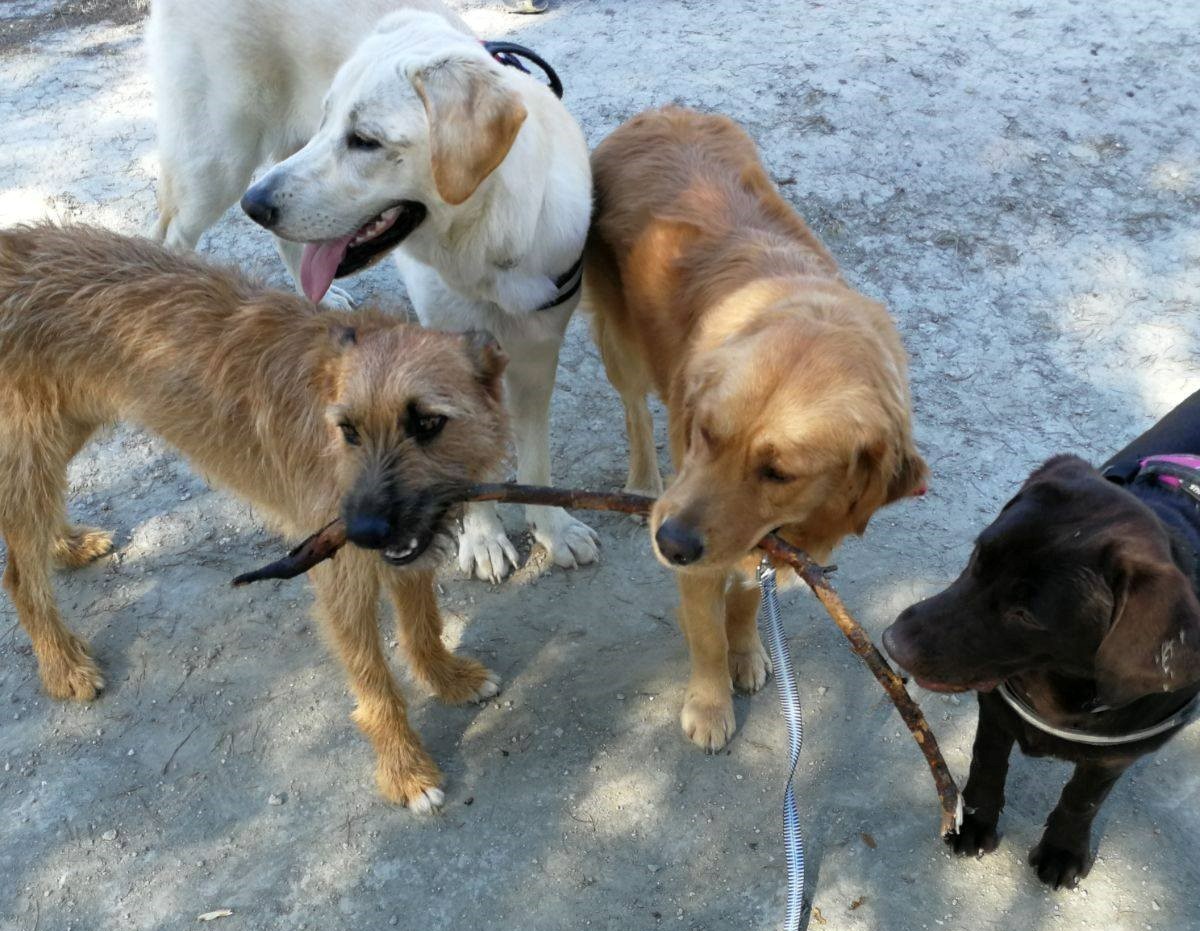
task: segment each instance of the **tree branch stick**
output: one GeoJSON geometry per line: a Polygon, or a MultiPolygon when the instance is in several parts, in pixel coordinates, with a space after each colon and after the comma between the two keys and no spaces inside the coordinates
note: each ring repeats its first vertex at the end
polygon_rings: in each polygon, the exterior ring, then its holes
{"type": "MultiPolygon", "coordinates": [[[[957,829],[961,808],[959,793],[942,756],[936,740],[921,710],[908,694],[904,683],[896,674],[862,628],[852,617],[826,577],[827,570],[801,551],[772,532],[757,545],[774,560],[790,565],[812,590],[849,642],[852,650],[867,666],[892,702],[920,748],[929,766],[942,809],[941,831],[945,834],[957,829]]],[[[599,510],[645,515],[650,512],[655,499],[637,495],[509,484],[479,484],[465,487],[451,497],[455,501],[484,501],[555,506],[572,509],[599,510]]],[[[234,585],[238,586],[265,579],[289,579],[301,574],[334,555],[347,542],[345,526],[338,518],[304,541],[285,557],[269,565],[235,578],[234,585]]]]}

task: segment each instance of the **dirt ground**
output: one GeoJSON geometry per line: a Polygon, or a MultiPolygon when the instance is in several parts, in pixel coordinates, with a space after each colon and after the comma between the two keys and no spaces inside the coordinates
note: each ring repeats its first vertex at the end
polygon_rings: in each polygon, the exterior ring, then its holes
{"type": "MultiPolygon", "coordinates": [[[[345,683],[307,616],[310,597],[300,582],[231,591],[228,578],[281,549],[246,506],[210,488],[158,441],[121,426],[83,453],[72,468],[72,514],[117,531],[117,555],[58,580],[63,609],[106,666],[109,689],[91,706],[57,704],[40,692],[32,655],[7,599],[0,599],[0,927],[7,931],[187,928],[213,909],[233,910],[214,929],[775,929],[781,921],[784,889],[779,817],[785,741],[773,691],[737,700],[740,730],[726,753],[707,758],[682,738],[676,721],[687,670],[670,575],[652,561],[644,529],[620,517],[594,517],[605,547],[600,565],[568,573],[534,564],[500,587],[444,576],[448,637],[501,672],[507,689],[484,708],[445,709],[411,689],[413,720],[448,777],[445,814],[426,820],[385,804],[374,792],[371,749],[351,725],[345,683]]],[[[956,575],[972,539],[1033,465],[1061,450],[1101,460],[1200,384],[1195,362],[1200,343],[1200,145],[1196,142],[1200,6],[1167,0],[964,4],[947,0],[816,2],[561,0],[543,17],[508,17],[479,2],[466,11],[479,33],[531,44],[559,68],[571,107],[593,142],[641,108],[672,101],[732,114],[756,137],[775,180],[839,256],[851,281],[891,307],[910,351],[919,441],[934,471],[930,496],[889,509],[838,555],[837,587],[874,636],[908,603],[956,575]]],[[[936,800],[922,759],[891,707],[811,596],[789,592],[784,605],[807,713],[807,738],[797,783],[815,907],[810,929],[1181,929],[1199,927],[1200,727],[1133,769],[1099,817],[1099,860],[1080,890],[1046,892],[1024,862],[1068,772],[1061,763],[1015,760],[1000,850],[980,862],[952,860],[938,842],[936,800]]],[[[137,2],[12,0],[0,6],[0,223],[52,214],[142,232],[154,216],[154,133],[137,2]]],[[[565,347],[552,425],[556,476],[575,485],[614,489],[623,482],[625,453],[619,409],[580,318],[565,347]]],[[[202,243],[204,253],[287,285],[268,238],[235,210],[202,243]]],[[[917,692],[954,772],[964,778],[975,720],[972,700],[917,692]]],[[[351,284],[358,296],[404,306],[396,274],[386,262],[351,284]]]]}

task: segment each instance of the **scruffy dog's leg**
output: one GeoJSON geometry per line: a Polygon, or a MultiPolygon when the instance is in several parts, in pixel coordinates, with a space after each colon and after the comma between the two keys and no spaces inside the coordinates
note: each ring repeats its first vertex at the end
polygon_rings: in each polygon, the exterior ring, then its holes
{"type": "Polygon", "coordinates": [[[104,685],[103,678],[85,643],[64,625],[51,585],[51,560],[54,555],[81,557],[84,551],[99,549],[95,535],[81,535],[77,546],[59,536],[66,526],[64,501],[67,464],[91,432],[91,428],[74,428],[51,417],[38,419],[31,408],[13,411],[0,409],[0,416],[5,422],[0,432],[0,525],[8,550],[3,582],[14,603],[20,622],[30,637],[44,687],[53,698],[91,700],[104,685]]]}
{"type": "Polygon", "coordinates": [[[436,597],[433,574],[428,572],[404,572],[385,569],[382,574],[396,614],[398,632],[414,674],[440,700],[453,704],[483,701],[500,693],[500,678],[474,659],[457,655],[447,649],[441,639],[442,621],[436,597]]]}
{"type": "Polygon", "coordinates": [[[317,612],[347,672],[358,703],[352,717],[373,744],[377,754],[376,780],[383,795],[418,812],[436,811],[444,802],[440,772],[408,722],[404,697],[387,664],[379,632],[378,602],[380,594],[378,554],[348,546],[334,559],[311,571],[317,602],[317,612]]]}

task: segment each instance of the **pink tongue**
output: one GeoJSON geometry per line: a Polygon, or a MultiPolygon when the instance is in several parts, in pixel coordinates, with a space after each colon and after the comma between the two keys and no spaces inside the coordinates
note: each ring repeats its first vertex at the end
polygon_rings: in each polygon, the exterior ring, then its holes
{"type": "Polygon", "coordinates": [[[324,296],[333,282],[338,268],[346,253],[349,244],[358,231],[343,237],[322,242],[305,244],[302,257],[300,273],[302,289],[307,297],[314,302],[319,302],[324,296]]]}

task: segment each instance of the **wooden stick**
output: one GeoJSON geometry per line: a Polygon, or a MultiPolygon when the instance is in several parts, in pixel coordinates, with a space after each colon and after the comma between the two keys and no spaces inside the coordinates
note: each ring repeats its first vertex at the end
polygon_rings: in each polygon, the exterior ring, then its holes
{"type": "Polygon", "coordinates": [[[942,810],[941,832],[943,836],[956,832],[961,818],[961,807],[958,789],[947,767],[937,742],[921,710],[908,693],[904,683],[896,674],[865,632],[850,614],[826,577],[826,572],[805,553],[773,533],[761,540],[758,546],[770,556],[791,566],[810,587],[849,642],[852,650],[865,664],[880,684],[912,734],[929,765],[942,810]]]}
{"type": "MultiPolygon", "coordinates": [[[[903,681],[898,677],[865,632],[850,614],[827,578],[828,568],[820,566],[804,552],[771,532],[757,545],[773,559],[791,566],[812,590],[849,642],[852,650],[866,665],[889,697],[923,753],[931,771],[942,810],[941,830],[943,835],[956,831],[961,815],[959,793],[942,756],[936,740],[921,710],[908,693],[903,681]]],[[[649,514],[655,499],[637,495],[509,484],[479,484],[465,487],[452,498],[459,501],[486,501],[553,506],[575,509],[614,511],[632,514],[649,514]]],[[[345,526],[340,519],[336,519],[299,545],[285,557],[267,566],[236,577],[233,584],[238,586],[265,579],[289,579],[304,573],[319,563],[334,556],[337,550],[347,542],[345,526]]]]}

